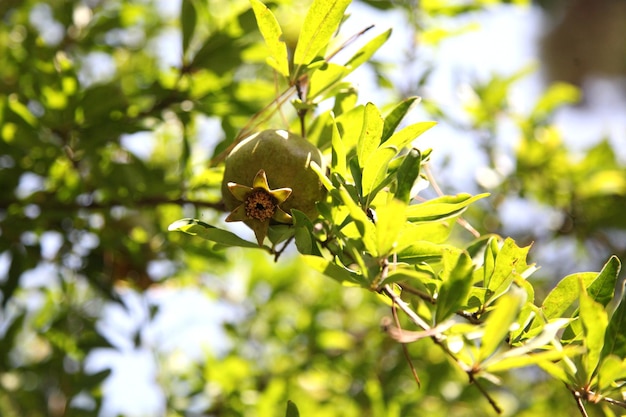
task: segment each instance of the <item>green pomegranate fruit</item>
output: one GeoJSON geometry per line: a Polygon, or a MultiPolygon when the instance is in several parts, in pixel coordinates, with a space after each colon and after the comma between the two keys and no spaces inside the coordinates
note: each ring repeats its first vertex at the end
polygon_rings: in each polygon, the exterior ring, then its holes
{"type": "Polygon", "coordinates": [[[232,211],[226,221],[243,221],[254,230],[260,245],[267,233],[270,222],[291,223],[290,210],[295,209],[302,211],[311,219],[317,216],[316,202],[324,198],[325,192],[316,173],[309,166],[312,160],[325,171],[324,160],[319,150],[304,138],[284,130],[265,130],[248,137],[238,144],[226,158],[222,189],[223,200],[227,209],[232,211]]]}

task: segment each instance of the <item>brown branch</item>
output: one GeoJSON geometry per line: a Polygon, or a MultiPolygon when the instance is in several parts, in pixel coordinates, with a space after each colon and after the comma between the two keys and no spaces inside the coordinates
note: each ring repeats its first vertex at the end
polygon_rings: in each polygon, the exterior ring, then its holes
{"type": "MultiPolygon", "coordinates": [[[[502,410],[491,396],[475,377],[475,370],[468,366],[455,356],[443,342],[443,336],[438,332],[429,337],[467,374],[471,383],[475,385],[480,392],[490,404],[496,413],[501,414],[502,410]]],[[[409,318],[412,322],[425,331],[429,332],[433,329],[411,309],[405,301],[394,292],[388,284],[386,284],[378,291],[381,293],[391,298],[392,302],[396,304],[409,318]]]]}
{"type": "Polygon", "coordinates": [[[70,211],[82,209],[103,210],[118,206],[135,207],[142,207],[169,204],[181,205],[191,204],[198,207],[214,209],[220,211],[226,211],[223,201],[214,202],[186,199],[181,197],[173,199],[161,196],[145,197],[135,200],[130,199],[126,200],[110,200],[99,202],[94,201],[82,204],[78,202],[61,202],[53,199],[51,194],[49,199],[39,201],[36,199],[16,200],[0,200],[0,209],[6,209],[10,206],[15,204],[20,205],[28,205],[33,204],[45,209],[54,210],[66,210],[70,211]]]}
{"type": "MultiPolygon", "coordinates": [[[[421,381],[409,354],[408,349],[405,343],[401,343],[402,348],[404,356],[408,363],[411,370],[413,376],[419,388],[421,388],[421,381]]],[[[402,331],[397,312],[397,308],[395,303],[392,303],[392,312],[396,326],[402,333],[402,331]]]]}
{"type": "Polygon", "coordinates": [[[588,417],[588,414],[584,406],[583,399],[581,395],[577,390],[570,388],[568,388],[572,394],[575,400],[577,406],[580,412],[583,417],[588,417]]]}

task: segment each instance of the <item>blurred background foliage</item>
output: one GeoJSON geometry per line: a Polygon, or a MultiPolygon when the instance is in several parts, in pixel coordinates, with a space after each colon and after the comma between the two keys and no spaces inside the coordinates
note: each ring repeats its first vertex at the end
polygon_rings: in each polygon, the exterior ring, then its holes
{"type": "MultiPolygon", "coordinates": [[[[288,399],[296,402],[302,416],[470,416],[491,414],[489,405],[428,341],[409,346],[409,353],[423,383],[418,389],[400,347],[379,330],[380,319],[390,313],[370,294],[339,286],[303,267],[294,256],[275,263],[265,254],[238,249],[218,250],[208,242],[167,232],[168,223],[185,216],[217,223],[222,217],[219,189],[220,167],[209,167],[208,160],[226,148],[237,134],[281,90],[265,61],[266,53],[248,1],[188,0],[173,2],[110,0],[59,1],[1,1],[0,7],[0,416],[148,416],[256,416],[281,415],[288,399]],[[167,313],[220,324],[226,341],[208,340],[195,357],[172,345],[176,330],[156,338],[154,326],[165,314],[163,299],[186,290],[201,294],[209,305],[227,304],[225,317],[199,316],[183,302],[167,313]],[[117,370],[111,365],[93,365],[99,352],[147,351],[155,370],[145,373],[161,395],[149,402],[130,392],[144,408],[126,409],[114,397],[110,383],[117,370]],[[119,304],[127,318],[117,322],[127,339],[120,341],[105,314],[119,304]],[[136,312],[142,319],[128,331],[124,321],[136,323],[136,312]]],[[[626,167],[609,137],[580,152],[572,151],[554,121],[555,111],[584,101],[585,76],[624,76],[624,8],[614,1],[478,1],[375,1],[360,2],[383,12],[402,12],[411,38],[398,66],[423,65],[419,71],[409,71],[400,85],[386,73],[392,63],[373,60],[368,66],[389,101],[418,94],[428,118],[470,132],[484,157],[483,175],[476,175],[475,188],[493,193],[488,202],[474,205],[465,218],[482,233],[508,231],[499,209],[513,198],[542,206],[539,216],[550,216],[549,227],[518,230],[513,236],[520,245],[535,241],[534,253],[551,250],[550,243],[566,237],[576,243],[580,255],[597,271],[611,252],[626,260],[626,167]],[[420,51],[473,29],[472,14],[495,7],[541,7],[547,17],[539,45],[545,56],[546,89],[529,113],[511,106],[511,89],[529,70],[470,82],[471,94],[462,98],[463,115],[451,113],[426,86],[437,62],[420,62],[420,51]],[[513,167],[502,170],[500,133],[503,122],[513,123],[519,133],[512,155],[513,167]],[[472,22],[450,28],[448,21],[472,22]]],[[[544,382],[542,374],[531,370],[512,373],[506,389],[492,388],[509,415],[573,415],[577,408],[565,389],[544,382]]],[[[271,2],[292,46],[308,3],[284,0],[271,2]]],[[[549,286],[578,262],[555,257],[542,277],[549,286]]],[[[444,192],[467,191],[445,181],[445,161],[432,172],[444,192]]]]}

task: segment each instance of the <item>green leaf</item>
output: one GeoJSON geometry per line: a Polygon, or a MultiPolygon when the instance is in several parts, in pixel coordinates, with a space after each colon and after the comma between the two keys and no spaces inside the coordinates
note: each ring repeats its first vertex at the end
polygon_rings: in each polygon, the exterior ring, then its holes
{"type": "Polygon", "coordinates": [[[399,149],[403,148],[410,145],[412,141],[419,137],[423,133],[431,128],[436,125],[436,122],[419,122],[408,126],[395,133],[383,143],[387,146],[395,146],[399,149]]]}
{"type": "Polygon", "coordinates": [[[387,170],[389,163],[397,153],[397,149],[393,147],[382,147],[373,152],[367,163],[363,168],[362,177],[362,192],[366,208],[375,196],[374,190],[375,192],[378,187],[386,178],[387,174],[387,170]]]}
{"type": "Polygon", "coordinates": [[[376,246],[374,241],[375,231],[375,226],[369,219],[365,213],[354,201],[345,187],[342,186],[337,190],[339,194],[340,199],[349,210],[350,216],[353,220],[361,236],[363,243],[368,251],[373,254],[376,254],[376,246]]]}
{"type": "Polygon", "coordinates": [[[407,210],[407,218],[411,221],[431,221],[445,219],[452,216],[458,216],[472,203],[486,197],[490,194],[485,193],[474,196],[463,193],[455,196],[443,196],[418,204],[410,205],[407,210]]]}
{"type": "Polygon", "coordinates": [[[396,178],[397,186],[394,195],[396,199],[408,203],[411,199],[411,191],[420,173],[421,161],[421,154],[419,150],[415,148],[413,148],[404,156],[401,164],[396,173],[396,178]]]}
{"type": "Polygon", "coordinates": [[[385,118],[384,129],[383,128],[382,140],[383,142],[387,140],[395,131],[399,125],[402,120],[406,115],[414,106],[416,104],[420,102],[421,98],[417,96],[413,96],[405,99],[396,105],[385,118]]]}
{"type": "Polygon", "coordinates": [[[287,47],[284,41],[282,40],[283,34],[281,27],[270,9],[259,0],[250,0],[259,29],[270,52],[270,56],[267,60],[268,64],[285,77],[289,77],[289,68],[287,47]]]}
{"type": "Polygon", "coordinates": [[[616,382],[626,380],[626,360],[613,355],[608,355],[602,362],[598,369],[597,380],[597,390],[599,394],[612,389],[617,385],[616,382]]]}
{"type": "Polygon", "coordinates": [[[551,290],[544,300],[542,308],[545,317],[549,320],[554,318],[563,317],[568,308],[572,306],[575,301],[579,299],[580,287],[579,283],[581,280],[586,288],[596,279],[598,273],[587,272],[585,273],[577,273],[566,276],[551,290]]]}
{"type": "Polygon", "coordinates": [[[590,297],[595,301],[606,307],[612,299],[615,291],[615,287],[621,267],[619,259],[613,255],[604,266],[600,273],[588,272],[571,274],[562,279],[550,292],[546,297],[542,306],[545,317],[549,319],[560,317],[568,310],[579,297],[580,288],[579,281],[582,281],[590,297]]]}
{"type": "Polygon", "coordinates": [[[298,250],[301,254],[321,256],[321,253],[313,235],[313,224],[309,218],[302,212],[292,208],[291,213],[293,217],[295,232],[295,243],[298,250]]]}
{"type": "Polygon", "coordinates": [[[361,129],[361,133],[357,143],[357,155],[360,169],[364,169],[370,157],[376,150],[380,144],[382,131],[384,123],[381,115],[377,107],[371,103],[367,103],[365,107],[363,119],[363,125],[361,129]]]}
{"type": "Polygon", "coordinates": [[[341,283],[346,282],[355,283],[362,286],[367,284],[367,282],[362,275],[360,275],[337,264],[320,257],[312,255],[302,255],[304,261],[308,266],[341,283]]]}
{"type": "Polygon", "coordinates": [[[437,261],[441,259],[444,248],[444,246],[433,243],[429,241],[415,241],[410,245],[400,249],[396,255],[398,262],[404,262],[412,264],[416,264],[422,262],[428,262],[437,261]]]}
{"type": "Polygon", "coordinates": [[[449,317],[466,304],[472,284],[472,278],[473,264],[471,259],[465,251],[453,250],[443,250],[443,270],[442,275],[443,283],[438,294],[435,317],[436,323],[440,323],[449,317]]]}
{"type": "Polygon", "coordinates": [[[345,178],[348,173],[346,162],[347,157],[345,148],[344,143],[340,134],[335,120],[333,118],[332,123],[332,136],[331,140],[332,148],[332,158],[331,167],[333,172],[336,173],[345,178]]]}
{"type": "Polygon", "coordinates": [[[399,235],[406,221],[405,212],[406,208],[406,204],[398,200],[392,199],[388,203],[377,209],[376,214],[377,218],[376,225],[376,235],[378,256],[385,257],[389,255],[396,246],[399,235]]]}
{"type": "Polygon", "coordinates": [[[482,338],[478,356],[478,362],[481,363],[496,351],[509,332],[511,326],[516,320],[517,316],[526,300],[526,293],[518,287],[512,287],[508,292],[501,297],[496,306],[489,315],[485,323],[485,331],[482,338]]]}
{"type": "Polygon", "coordinates": [[[621,268],[621,264],[619,258],[613,254],[605,264],[600,272],[592,283],[586,288],[589,295],[593,300],[599,303],[605,308],[613,298],[615,293],[615,288],[621,268]]]}
{"type": "Polygon", "coordinates": [[[336,122],[344,144],[347,154],[350,155],[356,147],[363,127],[364,112],[365,106],[360,105],[344,113],[337,117],[336,122]]]}
{"type": "MultiPolygon", "coordinates": [[[[553,365],[553,362],[560,361],[567,357],[573,357],[573,356],[581,353],[583,351],[577,346],[568,346],[560,350],[553,349],[545,351],[529,354],[519,354],[496,359],[498,360],[489,360],[487,365],[483,369],[490,373],[506,371],[512,369],[545,364],[553,365]]],[[[562,378],[564,374],[560,373],[559,373],[562,378]]],[[[516,351],[514,349],[510,351],[516,351]]]]}
{"type": "Polygon", "coordinates": [[[552,114],[557,108],[569,104],[577,103],[581,97],[580,89],[571,84],[563,82],[557,82],[552,84],[537,102],[530,116],[535,119],[537,118],[542,119],[552,114]]]}
{"type": "Polygon", "coordinates": [[[311,75],[309,84],[308,99],[312,100],[327,91],[333,86],[341,81],[349,71],[346,67],[337,64],[329,63],[325,63],[311,75]]]}
{"type": "Polygon", "coordinates": [[[602,357],[607,357],[610,355],[616,355],[621,358],[626,358],[626,296],[623,295],[620,303],[611,317],[606,330],[604,348],[603,347],[602,357]]]}
{"type": "Polygon", "coordinates": [[[491,300],[495,299],[505,292],[513,281],[515,277],[523,273],[529,267],[526,263],[526,259],[530,246],[520,248],[515,244],[514,240],[510,238],[506,238],[496,257],[493,274],[485,281],[486,286],[492,293],[491,300]]]}
{"type": "Polygon", "coordinates": [[[346,62],[345,65],[349,70],[349,73],[353,71],[361,65],[366,62],[368,62],[373,55],[389,38],[393,30],[389,29],[388,30],[379,35],[370,41],[346,62]]]}
{"type": "Polygon", "coordinates": [[[174,222],[168,227],[168,231],[179,231],[188,234],[200,237],[207,240],[226,246],[235,246],[251,248],[259,248],[260,246],[256,243],[250,242],[243,239],[229,231],[217,228],[199,220],[190,218],[185,218],[174,222]]]}
{"type": "Polygon", "coordinates": [[[605,334],[608,324],[608,319],[607,314],[602,305],[594,301],[585,290],[583,281],[579,281],[580,290],[579,303],[579,315],[582,326],[586,351],[583,357],[584,368],[586,376],[586,382],[590,382],[591,378],[597,367],[600,361],[605,339],[605,334]]]}
{"type": "Polygon", "coordinates": [[[296,404],[289,400],[288,399],[287,404],[286,417],[300,417],[300,415],[297,406],[296,408],[296,404]]]}
{"type": "Polygon", "coordinates": [[[294,64],[299,67],[309,65],[328,44],[333,34],[337,29],[342,20],[345,10],[351,1],[349,0],[315,0],[307,12],[294,54],[294,64]]]}
{"type": "Polygon", "coordinates": [[[197,21],[197,12],[194,0],[186,0],[181,2],[181,12],[180,17],[181,21],[182,41],[182,51],[183,55],[185,55],[195,32],[197,21]]]}

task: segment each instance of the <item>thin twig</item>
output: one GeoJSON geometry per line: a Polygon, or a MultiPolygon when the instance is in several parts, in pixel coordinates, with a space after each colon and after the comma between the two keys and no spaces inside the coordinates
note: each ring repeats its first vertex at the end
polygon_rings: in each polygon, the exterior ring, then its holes
{"type": "MultiPolygon", "coordinates": [[[[463,371],[467,373],[471,383],[473,383],[490,404],[496,413],[501,414],[502,410],[486,390],[475,377],[475,371],[455,356],[443,342],[443,338],[439,333],[435,333],[430,338],[453,360],[463,371]]],[[[379,291],[391,298],[392,302],[396,304],[416,325],[426,331],[430,331],[432,328],[412,310],[409,307],[390,287],[388,283],[382,287],[379,291]]]]}
{"type": "MultiPolygon", "coordinates": [[[[411,370],[413,376],[419,388],[421,388],[421,382],[414,365],[409,354],[408,349],[405,343],[401,343],[402,350],[406,360],[411,370]]],[[[391,308],[393,317],[397,327],[399,329],[402,331],[397,312],[397,308],[395,303],[393,303],[391,308]]]]}
{"type": "Polygon", "coordinates": [[[487,400],[497,414],[501,414],[502,410],[496,402],[482,385],[475,377],[473,372],[467,372],[471,383],[476,386],[481,393],[487,400]]]}
{"type": "Polygon", "coordinates": [[[576,402],[578,408],[580,412],[583,417],[588,417],[588,414],[584,406],[583,399],[579,392],[573,389],[569,388],[576,402]]]}

